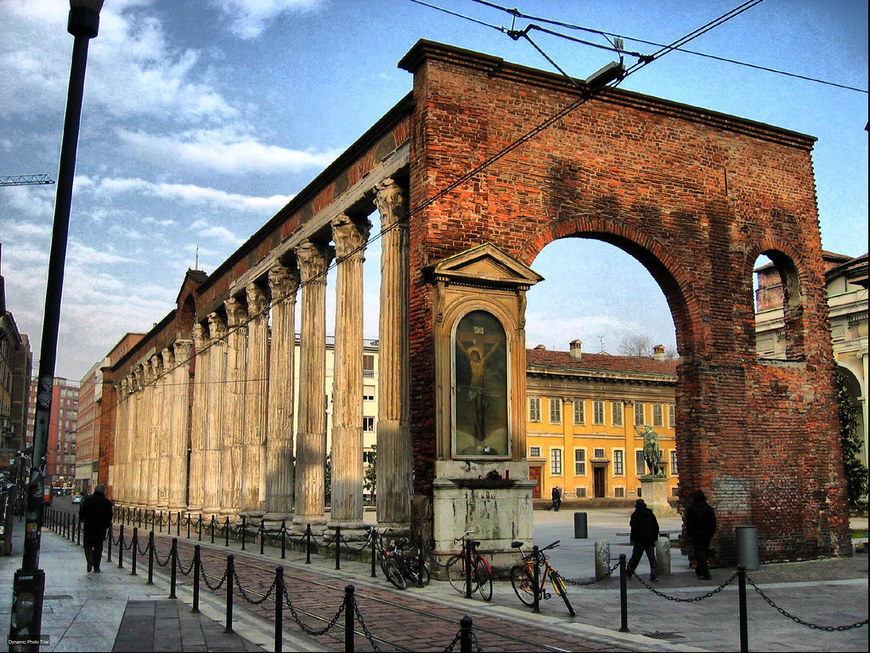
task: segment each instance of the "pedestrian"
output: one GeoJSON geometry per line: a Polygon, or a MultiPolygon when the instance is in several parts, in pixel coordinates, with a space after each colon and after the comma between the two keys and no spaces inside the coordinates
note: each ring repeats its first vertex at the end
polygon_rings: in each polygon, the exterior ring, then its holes
{"type": "Polygon", "coordinates": [[[696,489],[693,494],[693,504],[686,510],[684,518],[687,536],[692,539],[696,563],[695,572],[699,579],[711,580],[708,561],[710,543],[717,528],[715,511],[707,502],[704,492],[696,489]]]}
{"type": "Polygon", "coordinates": [[[80,506],[79,515],[80,522],[83,526],[82,533],[83,546],[87,565],[87,571],[101,572],[100,567],[102,555],[103,543],[107,536],[107,532],[112,523],[113,509],[112,503],[105,495],[105,486],[97,485],[94,489],[94,493],[83,500],[80,506]]]}
{"type": "Polygon", "coordinates": [[[633,545],[632,554],[627,566],[628,577],[634,573],[644,553],[646,553],[650,568],[650,581],[658,581],[658,569],[655,551],[655,547],[659,534],[659,526],[656,516],[646,505],[644,499],[638,499],[635,504],[635,509],[630,518],[630,538],[633,545]]]}
{"type": "Polygon", "coordinates": [[[558,512],[561,505],[561,496],[562,496],[560,487],[557,484],[552,490],[551,494],[552,504],[552,509],[556,512],[558,512]]]}

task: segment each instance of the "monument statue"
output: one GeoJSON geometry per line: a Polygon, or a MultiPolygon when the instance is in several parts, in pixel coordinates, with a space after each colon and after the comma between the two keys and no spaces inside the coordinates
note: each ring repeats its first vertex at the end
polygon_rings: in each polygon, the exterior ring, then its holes
{"type": "Polygon", "coordinates": [[[660,465],[662,458],[662,451],[659,447],[659,435],[648,425],[644,425],[644,430],[642,433],[638,427],[637,432],[643,436],[644,440],[643,450],[643,454],[647,467],[649,475],[656,476],[663,476],[664,473],[660,465]]]}

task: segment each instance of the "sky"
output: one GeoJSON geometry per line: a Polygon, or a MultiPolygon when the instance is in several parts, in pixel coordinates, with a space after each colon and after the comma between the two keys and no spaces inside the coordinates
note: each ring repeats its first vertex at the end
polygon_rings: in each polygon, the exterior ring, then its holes
{"type": "MultiPolygon", "coordinates": [[[[100,16],[100,32],[90,43],[63,290],[56,375],[81,379],[128,332],[146,332],[172,310],[186,270],[197,266],[209,274],[409,91],[413,77],[395,64],[421,38],[495,55],[510,62],[558,72],[528,41],[513,41],[501,28],[522,28],[546,18],[622,36],[627,50],[650,53],[678,39],[741,4],[739,0],[512,0],[502,4],[537,18],[519,19],[476,0],[174,0],[106,0],[100,16]]],[[[692,51],[820,80],[826,84],[683,52],[671,52],[623,80],[621,88],[765,123],[818,137],[813,155],[823,248],[855,257],[868,251],[867,2],[863,0],[767,0],[687,44],[692,51]]],[[[547,280],[528,291],[527,345],[567,350],[569,341],[580,338],[586,351],[617,353],[625,338],[642,337],[675,348],[674,324],[661,291],[643,266],[620,250],[598,241],[573,239],[549,244],[531,266],[547,280]]],[[[65,31],[69,4],[64,0],[0,0],[0,177],[44,173],[56,180],[73,38],[65,31]]],[[[56,185],[0,187],[0,271],[6,279],[7,307],[31,342],[37,371],[56,185]]],[[[582,80],[615,58],[613,52],[533,31],[534,42],[566,73],[582,80]]],[[[369,246],[365,268],[365,336],[377,338],[379,243],[369,246]]],[[[574,38],[607,45],[601,35],[559,27],[574,38]]],[[[331,325],[335,294],[329,293],[327,320],[331,325]]]]}

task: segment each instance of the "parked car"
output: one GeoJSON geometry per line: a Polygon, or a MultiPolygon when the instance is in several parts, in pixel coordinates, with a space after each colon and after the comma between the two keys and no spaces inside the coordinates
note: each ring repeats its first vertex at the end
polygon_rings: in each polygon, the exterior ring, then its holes
{"type": "Polygon", "coordinates": [[[80,504],[83,500],[83,495],[79,494],[76,494],[72,499],[72,503],[75,504],[80,504]]]}

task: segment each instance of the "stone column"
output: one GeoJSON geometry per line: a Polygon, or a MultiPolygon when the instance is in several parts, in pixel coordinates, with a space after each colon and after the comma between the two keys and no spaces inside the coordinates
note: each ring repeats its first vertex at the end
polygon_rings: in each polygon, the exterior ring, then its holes
{"type": "Polygon", "coordinates": [[[128,461],[130,461],[130,500],[133,505],[140,508],[144,508],[145,502],[141,494],[141,481],[147,450],[146,430],[142,413],[144,374],[144,368],[141,364],[134,368],[133,374],[133,385],[130,398],[131,402],[130,419],[131,428],[130,433],[128,461]]]}
{"type": "Polygon", "coordinates": [[[224,414],[225,400],[227,396],[226,378],[227,368],[227,328],[225,320],[215,311],[208,315],[208,327],[211,341],[208,350],[208,364],[206,394],[205,443],[203,512],[208,516],[220,514],[222,505],[222,471],[224,440],[226,425],[224,414]]]}
{"type": "Polygon", "coordinates": [[[407,192],[392,180],[386,180],[378,186],[375,202],[381,217],[381,227],[385,232],[382,238],[379,341],[379,391],[377,437],[377,517],[380,524],[405,531],[410,527],[412,484],[412,455],[409,424],[409,351],[408,311],[409,291],[409,248],[407,192]]]}
{"type": "Polygon", "coordinates": [[[158,492],[158,510],[169,511],[169,501],[170,485],[173,481],[169,465],[170,453],[170,442],[173,436],[174,426],[173,422],[174,412],[172,404],[172,369],[175,364],[173,352],[168,348],[162,348],[159,357],[160,368],[156,381],[156,412],[158,419],[157,435],[158,441],[154,475],[157,480],[158,492]]]}
{"type": "Polygon", "coordinates": [[[224,424],[224,441],[221,472],[223,479],[223,489],[221,501],[221,513],[225,515],[238,515],[241,510],[241,479],[242,445],[245,429],[245,393],[247,342],[247,310],[239,299],[232,297],[224,302],[227,314],[228,325],[227,344],[227,370],[224,413],[226,420],[224,424]]]}
{"type": "Polygon", "coordinates": [[[172,412],[169,448],[169,482],[168,509],[175,512],[188,509],[188,468],[187,453],[189,433],[190,371],[190,357],[193,343],[189,340],[176,340],[171,353],[175,363],[170,376],[170,404],[172,412]]]}
{"type": "Polygon", "coordinates": [[[128,463],[126,456],[129,436],[128,432],[129,424],[129,376],[121,379],[120,383],[116,390],[117,397],[115,430],[114,437],[114,491],[115,499],[119,505],[129,505],[127,480],[128,463]]]}
{"type": "Polygon", "coordinates": [[[160,504],[160,465],[162,414],[163,407],[161,378],[162,374],[162,357],[156,353],[150,358],[150,382],[148,386],[148,413],[151,426],[149,437],[149,454],[147,479],[145,488],[149,506],[158,510],[166,507],[160,504]]]}
{"type": "Polygon", "coordinates": [[[205,325],[196,323],[193,332],[194,358],[192,362],[193,372],[193,400],[190,429],[190,455],[188,511],[201,513],[204,505],[205,483],[204,469],[207,416],[207,394],[209,366],[208,331],[205,325]]]}
{"type": "Polygon", "coordinates": [[[269,362],[269,377],[266,491],[266,518],[275,521],[289,519],[292,508],[294,473],[294,419],[295,315],[296,298],[299,282],[298,270],[277,264],[269,272],[269,284],[273,301],[272,308],[271,348],[269,362]]]}
{"type": "Polygon", "coordinates": [[[295,483],[296,512],[293,523],[303,528],[308,524],[316,526],[325,524],[325,503],[324,468],[326,451],[325,326],[325,302],[327,266],[332,257],[331,248],[305,241],[296,251],[303,290],[301,316],[302,327],[300,353],[300,375],[297,453],[297,465],[295,483]]]}
{"type": "Polygon", "coordinates": [[[268,358],[269,336],[268,316],[269,300],[263,289],[257,283],[250,283],[246,288],[248,315],[247,362],[245,388],[245,425],[242,448],[241,491],[242,511],[252,516],[262,516],[265,502],[264,464],[265,458],[263,451],[266,435],[267,400],[268,392],[268,358]]]}
{"type": "Polygon", "coordinates": [[[362,394],[363,378],[363,270],[365,242],[371,225],[367,220],[359,225],[346,215],[340,215],[331,222],[338,263],[337,267],[333,399],[331,506],[330,526],[340,526],[344,529],[363,529],[363,434],[362,430],[363,412],[362,394]]]}

